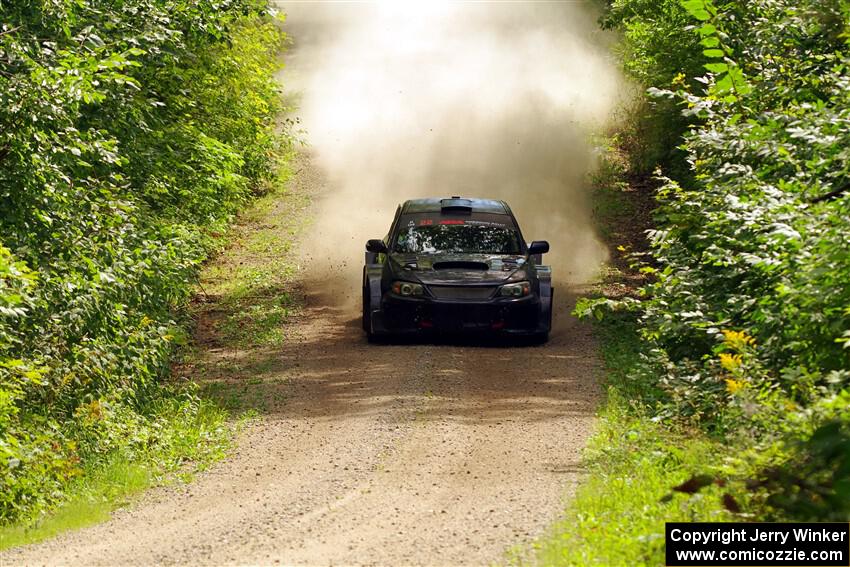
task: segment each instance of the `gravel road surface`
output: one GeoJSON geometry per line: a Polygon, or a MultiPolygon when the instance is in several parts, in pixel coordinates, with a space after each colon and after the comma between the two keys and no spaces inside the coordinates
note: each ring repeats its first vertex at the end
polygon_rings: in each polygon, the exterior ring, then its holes
{"type": "Polygon", "coordinates": [[[154,489],[106,522],[41,544],[0,553],[0,564],[137,565],[311,564],[456,565],[489,564],[503,560],[505,551],[539,536],[558,515],[580,475],[579,456],[591,430],[600,391],[596,381],[600,368],[589,330],[567,316],[567,294],[562,292],[551,342],[541,347],[510,347],[482,344],[431,344],[367,345],[352,308],[336,307],[326,296],[310,295],[290,341],[259,363],[273,400],[259,419],[240,434],[234,455],[189,483],[154,489]]]}

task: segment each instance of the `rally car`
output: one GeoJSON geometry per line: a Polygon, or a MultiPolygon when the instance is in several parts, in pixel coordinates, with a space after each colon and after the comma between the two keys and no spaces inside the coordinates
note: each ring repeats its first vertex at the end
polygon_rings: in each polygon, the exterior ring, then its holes
{"type": "Polygon", "coordinates": [[[405,334],[485,332],[492,334],[528,336],[542,343],[547,340],[551,329],[553,292],[550,268],[541,264],[543,254],[549,251],[548,241],[536,241],[527,245],[509,206],[503,201],[454,197],[442,199],[436,198],[409,200],[398,207],[388,235],[383,239],[368,240],[366,250],[362,289],[363,302],[362,323],[369,340],[405,334]]]}

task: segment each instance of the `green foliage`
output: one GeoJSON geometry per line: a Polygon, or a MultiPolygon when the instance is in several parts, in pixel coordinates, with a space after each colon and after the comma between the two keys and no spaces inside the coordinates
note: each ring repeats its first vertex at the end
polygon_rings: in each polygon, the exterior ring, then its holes
{"type": "Polygon", "coordinates": [[[613,0],[601,20],[602,28],[617,29],[624,31],[625,40],[620,47],[620,56],[626,69],[640,84],[648,86],[672,85],[675,78],[681,74],[690,79],[697,76],[701,64],[698,55],[700,51],[699,38],[688,28],[693,22],[679,0],[613,0]]]}
{"type": "MultiPolygon", "coordinates": [[[[283,37],[261,0],[194,1],[182,0],[133,0],[117,3],[97,0],[0,2],[0,287],[0,520],[9,521],[61,499],[66,483],[92,464],[115,458],[116,452],[131,460],[143,446],[172,443],[157,433],[175,413],[189,423],[199,411],[198,401],[163,391],[159,383],[182,333],[174,315],[187,299],[199,265],[207,256],[217,235],[244,201],[267,190],[287,137],[275,131],[280,101],[273,76],[283,37]]],[[[175,451],[191,455],[191,445],[175,446],[175,451]]]]}
{"type": "Polygon", "coordinates": [[[0,550],[38,542],[57,535],[65,531],[79,529],[108,519],[112,504],[118,503],[132,494],[149,486],[151,482],[151,471],[144,464],[132,463],[122,459],[118,459],[105,463],[101,463],[98,468],[85,475],[85,488],[79,487],[73,483],[67,488],[68,498],[56,511],[36,525],[18,523],[0,527],[0,550]]]}
{"type": "Polygon", "coordinates": [[[844,521],[850,516],[850,432],[847,423],[847,416],[842,420],[829,421],[822,425],[805,441],[797,441],[793,458],[779,465],[760,470],[757,477],[750,482],[750,489],[766,494],[767,509],[784,511],[793,517],[805,520],[844,521]]]}
{"type": "MultiPolygon", "coordinates": [[[[613,0],[601,19],[602,28],[622,30],[624,38],[619,47],[620,58],[627,73],[645,87],[670,88],[687,83],[693,90],[702,86],[694,78],[701,72],[700,39],[689,28],[692,21],[678,0],[613,0]]],[[[629,158],[631,172],[638,174],[649,174],[660,164],[683,175],[687,175],[687,169],[680,166],[682,152],[678,149],[683,135],[694,120],[682,115],[674,101],[663,98],[639,100],[620,129],[620,142],[629,158]]]]}
{"type": "MultiPolygon", "coordinates": [[[[850,85],[847,54],[850,5],[843,2],[760,0],[745,3],[704,0],[683,0],[680,5],[690,20],[663,10],[649,16],[644,1],[614,2],[613,13],[633,14],[619,20],[637,57],[647,53],[636,74],[659,100],[677,104],[693,126],[683,144],[690,176],[667,179],[658,194],[657,227],[651,235],[655,281],[642,290],[643,300],[614,306],[638,311],[645,343],[642,375],[650,377],[664,393],[660,416],[689,422],[722,439],[741,453],[724,471],[754,513],[771,518],[848,519],[847,492],[850,470],[823,447],[845,447],[850,379],[850,254],[850,85]],[[642,26],[681,27],[702,50],[694,57],[693,49],[655,54],[654,45],[632,31],[642,26]],[[688,68],[690,76],[672,84],[657,70],[659,57],[673,57],[667,69],[688,68]],[[812,480],[804,487],[794,481],[801,470],[812,480]]],[[[583,306],[588,314],[606,307],[599,302],[583,306]]]]}
{"type": "Polygon", "coordinates": [[[700,38],[700,44],[703,48],[702,55],[709,59],[723,59],[723,61],[713,61],[703,66],[714,74],[716,79],[710,90],[711,95],[722,99],[727,102],[735,102],[742,96],[748,94],[751,90],[741,69],[732,58],[734,51],[725,41],[716,24],[720,16],[717,8],[711,0],[684,0],[680,3],[691,16],[702,23],[696,30],[700,38]]]}
{"type": "Polygon", "coordinates": [[[0,527],[0,550],[43,540],[57,535],[61,532],[80,528],[106,520],[112,510],[126,503],[129,498],[165,478],[173,478],[175,472],[190,474],[224,455],[231,437],[223,433],[224,411],[216,405],[184,394],[162,396],[152,409],[157,419],[144,421],[134,414],[127,413],[130,422],[141,426],[144,430],[126,429],[132,451],[115,451],[104,460],[81,463],[81,473],[62,489],[68,498],[47,516],[31,512],[15,523],[0,527]]]}

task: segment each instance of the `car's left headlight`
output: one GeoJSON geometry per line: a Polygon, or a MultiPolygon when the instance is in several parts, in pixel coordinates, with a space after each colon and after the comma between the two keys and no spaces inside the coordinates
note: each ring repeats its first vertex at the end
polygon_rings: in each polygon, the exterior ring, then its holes
{"type": "Polygon", "coordinates": [[[524,281],[516,283],[504,285],[499,288],[498,295],[504,297],[520,297],[529,296],[531,289],[530,282],[524,281]]]}

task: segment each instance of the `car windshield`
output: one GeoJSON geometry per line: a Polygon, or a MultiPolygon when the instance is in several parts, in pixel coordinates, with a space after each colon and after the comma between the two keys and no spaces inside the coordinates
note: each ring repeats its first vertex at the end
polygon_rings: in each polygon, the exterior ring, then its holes
{"type": "Polygon", "coordinates": [[[394,249],[395,252],[429,254],[453,252],[491,254],[517,255],[521,253],[520,242],[517,232],[504,226],[464,223],[455,224],[437,224],[426,226],[412,226],[404,228],[399,232],[394,249]]]}

